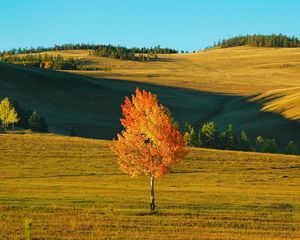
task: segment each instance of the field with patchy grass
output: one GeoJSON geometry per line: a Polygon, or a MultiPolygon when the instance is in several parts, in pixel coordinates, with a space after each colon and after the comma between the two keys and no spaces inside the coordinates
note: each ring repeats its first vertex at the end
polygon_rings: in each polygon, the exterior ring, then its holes
{"type": "Polygon", "coordinates": [[[149,214],[148,205],[150,186],[149,179],[144,177],[132,178],[119,171],[116,162],[116,158],[107,147],[110,141],[66,137],[49,134],[1,134],[0,139],[0,239],[24,239],[24,222],[28,217],[33,220],[33,238],[38,239],[189,239],[234,239],[238,240],[269,239],[300,239],[300,156],[295,156],[234,152],[191,148],[187,157],[166,177],[156,182],[156,193],[158,212],[155,216],[149,214]]]}

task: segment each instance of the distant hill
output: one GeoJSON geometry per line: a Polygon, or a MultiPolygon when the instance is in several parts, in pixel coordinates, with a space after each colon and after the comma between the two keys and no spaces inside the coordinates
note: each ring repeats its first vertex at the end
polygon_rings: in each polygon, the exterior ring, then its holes
{"type": "Polygon", "coordinates": [[[47,54],[60,54],[64,56],[70,56],[86,61],[89,67],[104,70],[86,71],[55,71],[9,64],[0,63],[0,98],[8,96],[13,100],[17,100],[24,109],[38,110],[48,121],[50,130],[59,133],[69,135],[73,127],[79,136],[98,138],[111,139],[121,128],[119,121],[120,115],[120,107],[125,95],[131,94],[137,86],[150,90],[158,95],[160,102],[168,106],[182,126],[187,121],[195,126],[199,126],[206,121],[213,120],[223,129],[230,121],[238,131],[244,129],[253,138],[258,135],[274,138],[282,145],[291,139],[300,145],[300,124],[297,120],[298,108],[294,108],[292,115],[286,114],[291,106],[300,106],[299,99],[291,97],[284,107],[285,111],[274,98],[264,97],[264,95],[280,89],[291,89],[286,92],[286,97],[297,93],[300,82],[300,49],[296,48],[255,48],[245,47],[212,49],[192,54],[159,54],[159,61],[147,62],[126,61],[88,55],[90,50],[74,50],[47,52],[47,54]],[[266,108],[270,102],[274,111],[269,112],[266,108]],[[112,71],[104,71],[105,67],[112,71]]]}

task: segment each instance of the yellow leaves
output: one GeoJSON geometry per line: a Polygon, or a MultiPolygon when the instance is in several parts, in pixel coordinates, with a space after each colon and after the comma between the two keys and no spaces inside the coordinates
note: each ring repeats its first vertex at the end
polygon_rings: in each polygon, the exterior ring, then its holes
{"type": "Polygon", "coordinates": [[[18,122],[19,120],[18,115],[14,108],[7,97],[3,99],[0,104],[0,119],[3,126],[6,127],[10,124],[13,124],[18,122]]]}
{"type": "Polygon", "coordinates": [[[169,171],[170,167],[176,163],[186,154],[185,145],[185,141],[173,119],[169,110],[163,106],[158,104],[157,96],[144,90],[140,91],[137,87],[135,97],[133,94],[131,100],[127,96],[122,107],[123,119],[122,117],[121,122],[125,129],[122,133],[117,135],[118,139],[112,142],[111,149],[119,155],[119,163],[121,170],[133,176],[143,174],[159,177],[164,175],[169,171]]]}

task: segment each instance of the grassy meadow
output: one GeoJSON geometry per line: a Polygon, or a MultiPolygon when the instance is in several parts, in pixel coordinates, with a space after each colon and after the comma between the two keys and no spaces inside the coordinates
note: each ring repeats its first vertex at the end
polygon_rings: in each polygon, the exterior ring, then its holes
{"type": "Polygon", "coordinates": [[[132,178],[120,172],[116,163],[116,157],[108,148],[109,141],[88,139],[50,134],[1,134],[0,139],[0,150],[1,154],[0,169],[0,239],[24,239],[24,219],[32,219],[33,223],[32,238],[37,239],[205,239],[234,239],[238,240],[269,239],[300,239],[300,189],[299,180],[300,156],[294,156],[223,151],[191,148],[187,157],[166,177],[156,182],[156,196],[158,211],[156,215],[149,215],[149,202],[150,180],[144,177],[132,178]]]}

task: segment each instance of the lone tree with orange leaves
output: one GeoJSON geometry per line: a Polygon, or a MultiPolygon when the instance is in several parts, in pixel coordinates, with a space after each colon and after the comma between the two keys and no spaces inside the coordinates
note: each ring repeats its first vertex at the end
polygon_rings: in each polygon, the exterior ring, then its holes
{"type": "Polygon", "coordinates": [[[137,87],[135,97],[133,94],[131,101],[127,96],[122,107],[123,117],[120,122],[124,127],[124,131],[117,135],[117,140],[114,139],[110,147],[114,152],[118,154],[119,158],[118,162],[121,170],[133,176],[145,175],[151,178],[150,207],[151,212],[155,212],[154,179],[161,177],[167,174],[172,166],[180,161],[184,157],[187,152],[185,148],[185,139],[181,134],[178,124],[174,120],[169,110],[158,102],[157,96],[144,90],[140,91],[137,87]]]}

